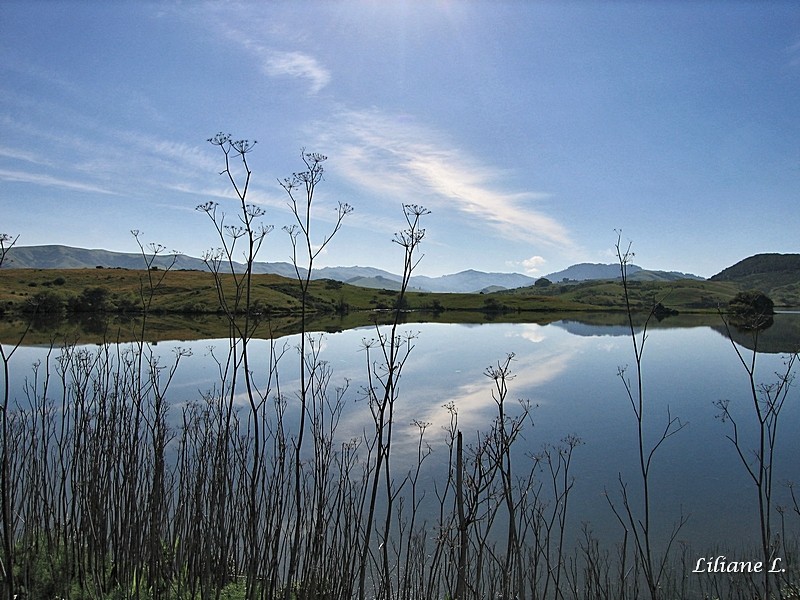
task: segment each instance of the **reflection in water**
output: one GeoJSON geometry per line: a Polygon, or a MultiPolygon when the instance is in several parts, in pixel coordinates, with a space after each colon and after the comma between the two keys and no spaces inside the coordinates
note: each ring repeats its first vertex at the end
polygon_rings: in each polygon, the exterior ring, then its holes
{"type": "MultiPolygon", "coordinates": [[[[618,493],[618,477],[636,482],[636,424],[617,369],[634,363],[625,323],[594,324],[583,320],[564,320],[549,324],[505,324],[459,325],[435,323],[408,324],[404,329],[417,334],[416,345],[403,373],[396,415],[396,452],[394,466],[399,472],[412,466],[419,431],[412,421],[430,422],[426,436],[434,451],[425,468],[428,482],[441,477],[447,456],[443,430],[451,419],[445,405],[453,403],[467,443],[489,427],[498,410],[491,396],[492,382],[484,375],[486,368],[514,353],[508,398],[529,400],[534,406],[533,425],[524,431],[524,450],[517,458],[524,465],[528,455],[573,433],[585,443],[574,451],[573,473],[576,479],[572,499],[572,539],[577,539],[581,523],[588,520],[599,537],[609,543],[617,542],[621,533],[604,496],[618,493]]],[[[753,434],[746,376],[720,326],[709,325],[708,318],[673,317],[650,329],[644,353],[645,390],[648,414],[648,435],[655,437],[666,424],[667,412],[690,424],[660,449],[653,467],[657,535],[664,535],[682,512],[691,518],[678,538],[699,549],[728,544],[737,547],[757,543],[756,496],[726,435],[729,430],[718,421],[714,401],[727,398],[740,420],[742,437],[753,434]]],[[[366,370],[363,340],[376,337],[374,326],[323,335],[322,356],[333,369],[333,386],[349,380],[348,401],[337,432],[341,440],[362,436],[371,416],[362,396],[366,370]]],[[[166,357],[177,344],[193,353],[185,358],[169,391],[172,422],[177,423],[182,405],[195,400],[218,383],[210,353],[224,355],[228,340],[209,339],[160,343],[153,350],[166,357]]],[[[795,433],[800,425],[800,405],[794,392],[781,417],[775,482],[800,480],[800,444],[795,433]]],[[[291,404],[298,385],[296,335],[272,341],[254,340],[250,351],[257,382],[266,383],[270,342],[286,350],[279,367],[281,387],[291,404]]],[[[782,355],[800,330],[800,315],[782,314],[760,340],[769,353],[759,357],[759,380],[767,382],[780,367],[782,355]]],[[[45,348],[21,347],[12,362],[12,393],[22,401],[24,380],[33,362],[43,359],[45,348]]],[[[782,484],[776,488],[777,503],[788,504],[788,490],[782,484]]],[[[747,348],[747,339],[736,337],[737,341],[747,348]]]]}

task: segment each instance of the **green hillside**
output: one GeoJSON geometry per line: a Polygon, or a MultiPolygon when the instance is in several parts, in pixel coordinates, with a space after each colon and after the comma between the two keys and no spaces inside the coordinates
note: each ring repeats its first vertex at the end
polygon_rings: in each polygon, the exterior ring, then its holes
{"type": "MultiPolygon", "coordinates": [[[[150,279],[163,279],[153,295],[150,312],[159,315],[218,315],[223,312],[212,273],[192,270],[148,271],[119,268],[86,269],[0,269],[0,316],[22,322],[31,317],[52,319],[97,313],[135,315],[142,311],[142,291],[147,292],[150,279]]],[[[673,281],[629,281],[629,290],[633,309],[647,312],[656,302],[681,312],[710,312],[726,308],[730,300],[740,291],[757,288],[770,296],[778,307],[800,306],[800,255],[756,255],[732,266],[709,280],[681,279],[673,281]]],[[[508,319],[516,313],[523,321],[534,313],[588,311],[624,311],[622,288],[620,281],[589,280],[582,282],[563,282],[481,293],[433,293],[409,291],[400,309],[415,311],[427,311],[450,321],[458,321],[467,314],[508,319]]],[[[389,311],[397,306],[398,290],[369,288],[328,279],[312,280],[306,309],[317,318],[324,316],[389,311]]],[[[301,292],[296,280],[278,275],[253,274],[251,313],[276,318],[295,318],[301,307],[301,292]]],[[[233,276],[222,277],[222,291],[230,299],[235,289],[233,276]]]]}
{"type": "Polygon", "coordinates": [[[736,284],[743,290],[759,290],[770,296],[777,306],[800,306],[800,254],[787,254],[767,253],[751,256],[727,268],[710,278],[710,282],[728,282],[736,284]]]}
{"type": "MultiPolygon", "coordinates": [[[[0,310],[6,313],[31,313],[36,305],[40,312],[138,312],[141,308],[141,291],[149,289],[148,271],[97,268],[93,269],[0,269],[0,310]]],[[[155,278],[165,275],[154,294],[150,310],[155,313],[214,314],[222,311],[213,275],[207,272],[178,270],[149,272],[155,278]]],[[[403,308],[411,310],[467,310],[489,312],[528,310],[589,310],[596,307],[578,304],[567,298],[521,296],[497,300],[494,294],[468,294],[408,292],[403,308]]],[[[395,307],[398,295],[397,290],[373,289],[351,285],[332,280],[311,280],[307,307],[311,313],[342,313],[350,311],[387,310],[395,307]]],[[[253,274],[252,306],[255,312],[280,316],[298,313],[301,306],[301,293],[297,281],[277,275],[253,274]]],[[[222,277],[224,294],[231,299],[235,289],[232,275],[222,277]]]]}
{"type": "MultiPolygon", "coordinates": [[[[629,292],[632,304],[638,310],[648,310],[658,301],[667,306],[684,312],[716,310],[720,307],[724,308],[740,289],[737,284],[729,282],[713,282],[702,280],[683,279],[674,281],[629,281],[629,292]]],[[[595,306],[610,310],[623,308],[622,286],[620,281],[605,281],[591,280],[579,283],[555,284],[544,287],[535,286],[497,293],[503,296],[507,295],[514,296],[533,294],[546,295],[577,303],[595,306]]]]}

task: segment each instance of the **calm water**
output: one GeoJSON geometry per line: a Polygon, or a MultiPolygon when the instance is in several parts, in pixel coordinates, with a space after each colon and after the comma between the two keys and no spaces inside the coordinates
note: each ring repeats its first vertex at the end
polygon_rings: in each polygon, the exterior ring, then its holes
{"type": "MultiPolygon", "coordinates": [[[[536,407],[519,449],[521,466],[526,460],[523,455],[575,433],[585,443],[575,450],[572,471],[575,478],[570,517],[574,539],[582,522],[587,521],[606,544],[618,541],[621,532],[606,501],[605,492],[618,499],[620,473],[634,491],[638,485],[635,419],[617,368],[634,364],[632,345],[624,327],[561,321],[551,324],[486,324],[480,325],[424,324],[404,326],[402,330],[416,334],[415,345],[402,377],[396,422],[398,435],[394,467],[400,470],[414,458],[417,430],[411,420],[430,422],[426,437],[434,450],[424,473],[427,482],[443,476],[440,460],[446,459],[442,428],[450,418],[443,405],[452,401],[458,409],[460,427],[468,443],[479,430],[487,430],[497,410],[491,396],[492,383],[483,371],[513,352],[515,356],[509,399],[528,398],[536,407]]],[[[664,428],[668,410],[687,425],[658,451],[653,468],[654,510],[662,534],[682,512],[691,518],[678,537],[698,550],[719,545],[732,548],[753,547],[759,538],[754,490],[727,436],[729,425],[719,422],[714,401],[728,398],[742,425],[741,435],[752,435],[755,420],[746,375],[729,340],[709,325],[674,328],[662,326],[649,332],[644,354],[647,431],[651,438],[664,428]]],[[[370,419],[367,404],[358,400],[360,387],[365,382],[366,364],[362,340],[375,337],[375,328],[363,328],[322,336],[322,355],[333,368],[333,386],[349,380],[348,401],[339,430],[341,440],[360,435],[370,419]]],[[[169,394],[176,418],[179,405],[212,388],[216,381],[210,350],[220,355],[228,348],[226,339],[160,343],[152,348],[167,362],[175,345],[191,350],[192,355],[184,358],[169,394]]],[[[778,503],[790,502],[784,481],[800,479],[800,390],[794,388],[780,418],[776,473],[778,503]]],[[[276,345],[288,348],[280,367],[283,392],[297,389],[297,336],[278,339],[276,345]]],[[[43,348],[21,347],[12,360],[12,388],[19,396],[23,378],[30,375],[30,365],[45,354],[43,348]]],[[[769,352],[758,356],[759,381],[771,382],[786,356],[769,352]]],[[[262,361],[255,372],[265,370],[268,341],[253,341],[250,351],[262,361]]],[[[786,327],[800,321],[800,315],[779,315],[774,328],[786,327]]],[[[795,527],[800,518],[788,514],[787,523],[795,527]]]]}

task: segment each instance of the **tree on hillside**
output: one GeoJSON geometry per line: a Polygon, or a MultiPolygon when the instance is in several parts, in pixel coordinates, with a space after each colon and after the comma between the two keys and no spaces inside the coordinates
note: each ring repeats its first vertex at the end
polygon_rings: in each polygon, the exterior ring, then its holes
{"type": "Polygon", "coordinates": [[[90,288],[85,288],[79,296],[70,300],[69,309],[73,312],[100,313],[105,312],[109,307],[109,299],[110,293],[108,289],[103,287],[92,287],[90,288]]]}
{"type": "Polygon", "coordinates": [[[740,328],[747,329],[761,329],[766,328],[772,325],[774,312],[774,303],[767,295],[762,292],[754,290],[740,292],[728,303],[728,310],[731,316],[731,320],[733,324],[740,328]]]}

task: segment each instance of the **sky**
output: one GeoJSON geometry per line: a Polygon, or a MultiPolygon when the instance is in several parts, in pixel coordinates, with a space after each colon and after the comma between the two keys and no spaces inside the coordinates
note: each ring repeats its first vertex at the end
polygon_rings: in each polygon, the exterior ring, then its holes
{"type": "Polygon", "coordinates": [[[754,253],[800,251],[800,4],[794,1],[435,1],[390,0],[267,2],[0,0],[0,231],[18,238],[18,246],[56,244],[130,252],[139,251],[130,230],[140,230],[140,240],[198,257],[220,245],[212,223],[196,206],[213,200],[232,222],[238,203],[224,175],[224,155],[206,140],[219,132],[258,142],[247,157],[253,174],[247,200],[264,210],[263,224],[274,226],[257,258],[263,261],[289,261],[292,249],[283,227],[294,222],[280,180],[303,168],[302,149],[328,156],[313,207],[312,242],[319,245],[334,225],[339,201],[355,208],[318,258],[316,266],[373,266],[396,273],[402,270],[402,249],[391,239],[404,225],[403,204],[420,204],[430,210],[417,274],[435,276],[471,269],[542,276],[581,262],[614,263],[614,242],[631,243],[637,265],[709,276],[754,253]]]}

